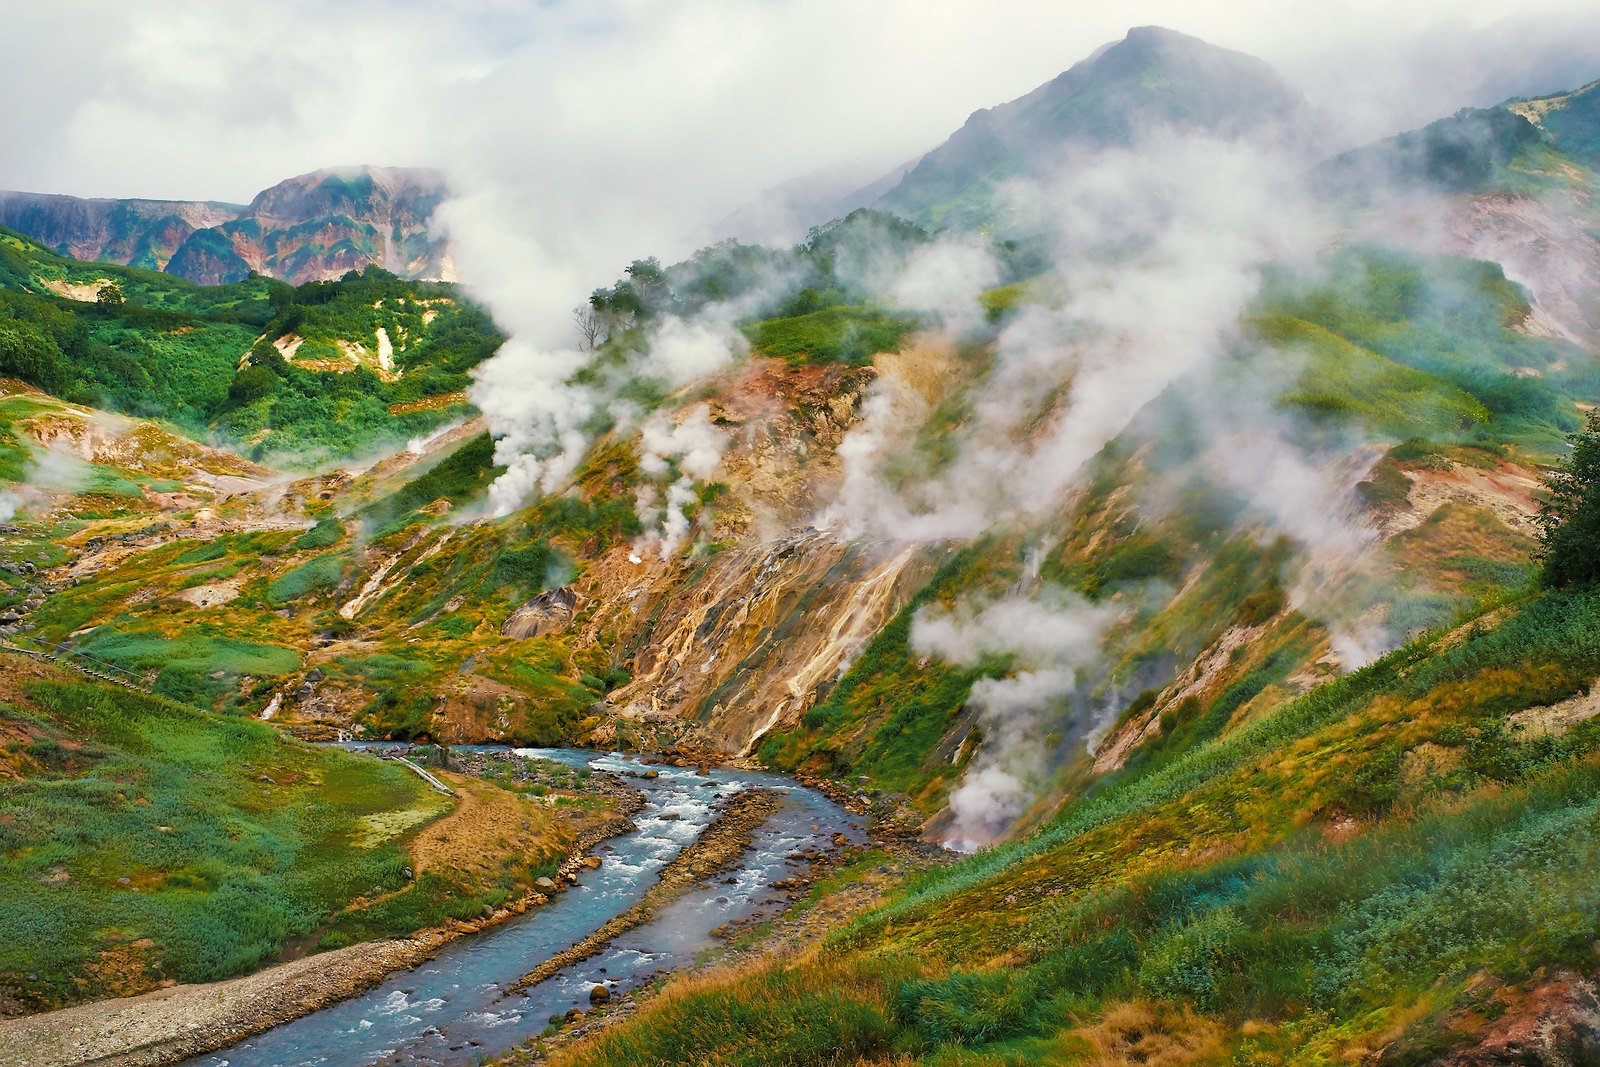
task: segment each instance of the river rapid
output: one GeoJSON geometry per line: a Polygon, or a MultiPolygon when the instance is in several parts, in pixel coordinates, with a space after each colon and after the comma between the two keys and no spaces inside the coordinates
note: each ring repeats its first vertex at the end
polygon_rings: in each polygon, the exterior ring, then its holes
{"type": "Polygon", "coordinates": [[[515,749],[516,753],[614,773],[656,771],[660,777],[629,779],[645,795],[645,806],[632,818],[637,828],[598,845],[601,868],[579,872],[579,882],[547,903],[489,929],[451,941],[431,961],[395,975],[368,992],[280,1026],[227,1049],[187,1061],[191,1067],[358,1067],[370,1064],[469,1064],[517,1045],[544,1029],[551,1016],[590,1006],[589,989],[600,983],[620,993],[658,973],[688,964],[715,942],[711,930],[776,904],[773,883],[795,873],[791,852],[826,849],[839,832],[855,844],[865,840],[860,820],[819,793],[778,774],[717,768],[704,777],[693,769],[646,765],[627,756],[568,749],[515,749]],[[697,886],[660,910],[650,921],[621,935],[595,955],[520,993],[505,992],[531,968],[581,939],[637,901],[656,880],[661,869],[712,822],[717,800],[753,786],[781,791],[784,804],[765,823],[738,864],[707,886],[697,886]]]}

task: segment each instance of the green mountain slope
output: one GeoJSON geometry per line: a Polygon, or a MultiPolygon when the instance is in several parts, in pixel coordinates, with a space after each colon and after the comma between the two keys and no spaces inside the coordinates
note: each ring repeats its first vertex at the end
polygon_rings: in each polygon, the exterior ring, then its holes
{"type": "Polygon", "coordinates": [[[502,336],[481,310],[468,303],[449,284],[404,281],[378,268],[296,288],[256,276],[227,286],[198,286],[168,274],[70,260],[16,233],[0,230],[0,376],[12,376],[70,401],[164,419],[190,434],[213,434],[257,457],[276,457],[302,465],[387,447],[465,415],[466,372],[498,348],[502,336]]]}
{"type": "Polygon", "coordinates": [[[1600,166],[1600,81],[1565,94],[1534,100],[1512,102],[1506,106],[1543,130],[1559,150],[1591,167],[1600,166]]]}
{"type": "MultiPolygon", "coordinates": [[[[1578,251],[1562,292],[1574,306],[1596,306],[1580,93],[1533,119],[1503,108],[1463,114],[1329,163],[1320,179],[1357,195],[1327,197],[1331,236],[1297,258],[1235,251],[1209,200],[1183,214],[1183,175],[1166,187],[1179,245],[1131,224],[1100,260],[1065,263],[991,225],[999,184],[1173,125],[1225,136],[1276,136],[1300,106],[1263,65],[1163,30],[1140,30],[1022,100],[981,115],[917,167],[885,204],[818,227],[793,249],[718,243],[675,265],[639,258],[581,309],[582,367],[536,404],[530,426],[470,419],[461,390],[504,338],[459,292],[371,268],[296,288],[254,276],[219,288],[61,258],[17,233],[0,236],[0,374],[0,448],[7,517],[0,543],[0,633],[70,644],[142,677],[160,697],[142,715],[297,734],[611,747],[750,760],[819,781],[898,829],[979,854],[900,849],[908,880],[875,856],[791,908],[793,950],[666,989],[653,1006],[564,1054],[568,1063],[907,1064],[1448,1062],[1561,1028],[1599,968],[1594,896],[1600,593],[1537,583],[1540,482],[1600,394],[1599,333],[1545,299],[1547,278],[1458,221],[1539,225],[1532,247],[1578,251]],[[1393,224],[1388,194],[1428,195],[1448,242],[1393,224]],[[499,493],[519,464],[551,475],[542,492],[499,493]],[[294,474],[268,468],[359,454],[363,467],[294,474]],[[956,297],[914,295],[957,272],[956,297]]],[[[36,723],[12,754],[89,727],[23,689],[36,723]]],[[[33,863],[40,842],[0,839],[6,862],[33,863]]],[[[90,767],[67,761],[62,793],[95,784],[90,767]]]]}
{"type": "Polygon", "coordinates": [[[1160,27],[1141,27],[1022,98],[974,114],[947,142],[925,155],[875,206],[925,225],[964,228],[995,221],[997,189],[1009,179],[1045,176],[1073,153],[1120,145],[1166,129],[1203,132],[1227,138],[1293,124],[1301,119],[1302,103],[1271,69],[1258,60],[1160,27]]]}

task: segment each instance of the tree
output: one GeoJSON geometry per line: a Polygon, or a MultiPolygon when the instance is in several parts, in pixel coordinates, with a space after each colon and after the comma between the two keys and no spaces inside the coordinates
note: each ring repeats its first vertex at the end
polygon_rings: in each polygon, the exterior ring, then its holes
{"type": "Polygon", "coordinates": [[[112,281],[101,286],[97,292],[97,304],[103,307],[120,307],[124,302],[124,295],[118,284],[112,281]]]}
{"type": "Polygon", "coordinates": [[[229,399],[233,404],[242,406],[271,395],[276,390],[279,379],[272,371],[264,367],[253,365],[239,372],[230,386],[229,399]]]}
{"type": "Polygon", "coordinates": [[[1571,455],[1555,467],[1546,479],[1548,498],[1541,508],[1538,559],[1542,565],[1542,582],[1551,587],[1588,584],[1600,579],[1600,408],[1588,412],[1585,427],[1569,438],[1572,444],[1571,455]]]}
{"type": "Polygon", "coordinates": [[[253,346],[249,355],[249,361],[252,366],[265,369],[282,378],[288,378],[290,371],[290,365],[279,349],[271,342],[263,338],[253,346]]]}
{"type": "Polygon", "coordinates": [[[61,351],[54,339],[47,333],[31,323],[0,319],[0,377],[15,377],[50,392],[59,392],[66,379],[61,351]]]}
{"type": "Polygon", "coordinates": [[[603,332],[602,318],[598,310],[591,304],[582,304],[572,310],[572,318],[580,336],[583,351],[593,351],[602,343],[601,336],[603,332]]]}

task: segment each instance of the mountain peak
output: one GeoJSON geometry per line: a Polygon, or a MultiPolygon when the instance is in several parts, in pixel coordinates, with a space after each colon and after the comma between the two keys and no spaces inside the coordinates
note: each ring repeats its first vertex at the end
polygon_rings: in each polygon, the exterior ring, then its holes
{"type": "Polygon", "coordinates": [[[375,213],[382,214],[402,202],[417,202],[408,213],[414,216],[429,215],[446,193],[443,173],[433,169],[398,167],[382,167],[362,164],[321,169],[284,180],[258,193],[246,211],[248,215],[275,218],[300,218],[342,214],[360,218],[375,213]]]}
{"type": "Polygon", "coordinates": [[[1165,27],[1154,25],[1131,27],[1121,43],[1143,47],[1197,47],[1205,49],[1218,48],[1199,38],[1165,27]]]}
{"type": "Polygon", "coordinates": [[[1016,100],[974,113],[948,141],[923,157],[879,204],[922,224],[967,226],[990,221],[996,187],[1008,179],[1045,174],[1073,151],[1130,143],[1147,132],[1163,128],[1190,130],[1231,138],[1259,129],[1293,125],[1304,108],[1302,100],[1264,61],[1161,26],[1131,28],[1122,40],[1108,44],[1047,83],[1016,100]]]}

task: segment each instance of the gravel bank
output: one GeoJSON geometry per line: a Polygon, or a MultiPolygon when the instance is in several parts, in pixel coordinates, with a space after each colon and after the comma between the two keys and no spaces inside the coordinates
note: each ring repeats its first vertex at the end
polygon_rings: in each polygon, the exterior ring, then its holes
{"type": "MultiPolygon", "coordinates": [[[[455,937],[492,926],[547,901],[548,896],[537,892],[512,903],[481,921],[457,922],[406,939],[371,942],[310,956],[241,977],[214,983],[176,986],[131,997],[95,1002],[0,1023],[0,1064],[17,1067],[161,1067],[216,1050],[372,988],[398,969],[418,966],[455,937]]],[[[583,856],[599,842],[633,828],[629,816],[643,804],[643,798],[631,791],[623,803],[625,810],[580,832],[555,881],[560,888],[583,866],[583,856]]]]}

